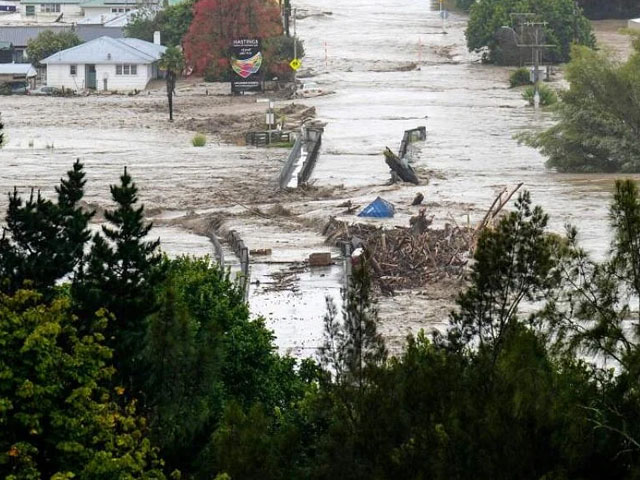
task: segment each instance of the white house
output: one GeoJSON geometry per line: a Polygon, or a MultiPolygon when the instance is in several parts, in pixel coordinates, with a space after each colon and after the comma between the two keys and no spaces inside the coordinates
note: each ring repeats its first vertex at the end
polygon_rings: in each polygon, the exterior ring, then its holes
{"type": "Polygon", "coordinates": [[[628,28],[631,29],[636,30],[640,30],[640,18],[636,18],[638,19],[632,19],[628,21],[628,28]]]}
{"type": "MultiPolygon", "coordinates": [[[[140,7],[143,3],[139,0],[82,0],[80,3],[85,18],[100,15],[104,15],[130,12],[140,7]]],[[[160,6],[158,0],[145,0],[144,3],[144,7],[148,9],[156,9],[160,6]]]]}
{"type": "Polygon", "coordinates": [[[101,91],[124,91],[141,90],[145,88],[150,80],[159,77],[158,61],[166,48],[158,44],[132,38],[112,38],[104,36],[74,47],[57,53],[41,61],[46,67],[47,86],[76,90],[93,89],[101,91]]]}
{"type": "Polygon", "coordinates": [[[23,18],[39,22],[50,22],[55,21],[59,18],[63,20],[69,20],[83,17],[83,11],[80,5],[81,0],[21,0],[21,14],[23,18]]]}

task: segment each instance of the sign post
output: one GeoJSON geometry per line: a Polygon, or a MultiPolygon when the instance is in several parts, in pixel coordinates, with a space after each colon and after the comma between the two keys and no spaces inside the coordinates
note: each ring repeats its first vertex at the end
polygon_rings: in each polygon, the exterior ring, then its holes
{"type": "Polygon", "coordinates": [[[263,57],[261,52],[259,39],[245,39],[234,39],[231,48],[232,52],[230,62],[233,71],[231,85],[232,93],[243,93],[247,91],[262,91],[262,84],[263,77],[261,68],[263,61],[263,57]]]}

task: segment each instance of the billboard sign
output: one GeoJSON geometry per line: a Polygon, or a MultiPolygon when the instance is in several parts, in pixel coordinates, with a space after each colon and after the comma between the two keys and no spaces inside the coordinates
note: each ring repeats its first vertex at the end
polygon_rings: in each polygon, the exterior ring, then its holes
{"type": "Polygon", "coordinates": [[[237,39],[232,42],[230,62],[232,70],[232,93],[238,93],[248,91],[262,91],[262,69],[263,57],[261,52],[259,39],[237,39]]]}

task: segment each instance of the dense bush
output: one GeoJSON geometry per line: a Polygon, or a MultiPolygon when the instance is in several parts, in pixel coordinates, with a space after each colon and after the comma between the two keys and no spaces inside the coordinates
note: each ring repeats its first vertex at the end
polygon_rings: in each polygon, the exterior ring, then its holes
{"type": "Polygon", "coordinates": [[[606,52],[598,52],[582,47],[574,47],[571,61],[566,70],[566,77],[570,85],[569,89],[560,93],[561,100],[556,111],[558,123],[545,131],[521,136],[523,141],[541,150],[548,158],[547,165],[561,171],[640,172],[640,120],[637,113],[640,109],[640,40],[635,40],[636,52],[628,62],[620,64],[606,52]]]}
{"type": "Polygon", "coordinates": [[[466,32],[467,44],[470,51],[483,51],[486,47],[485,60],[495,61],[497,45],[496,34],[502,26],[513,26],[510,14],[515,13],[532,13],[537,14],[537,20],[548,22],[545,28],[546,42],[555,46],[548,49],[544,57],[551,61],[560,62],[569,60],[571,43],[593,46],[595,42],[590,23],[582,14],[580,10],[575,10],[574,0],[483,0],[472,5],[470,11],[470,17],[466,32]]]}
{"type": "Polygon", "coordinates": [[[180,46],[187,31],[193,19],[193,10],[194,0],[185,0],[174,5],[170,5],[159,11],[141,9],[134,15],[132,19],[124,28],[125,33],[127,37],[138,38],[152,43],[155,30],[161,33],[161,44],[168,46],[180,46]]]}
{"type": "MultiPolygon", "coordinates": [[[[540,106],[549,106],[557,103],[558,98],[556,93],[553,89],[546,85],[540,84],[538,88],[539,96],[540,106]]],[[[530,106],[533,106],[535,102],[535,90],[534,86],[528,86],[522,94],[523,99],[527,100],[530,106]]]]}
{"type": "Polygon", "coordinates": [[[620,18],[626,19],[640,16],[640,3],[636,0],[578,0],[579,5],[582,7],[586,16],[591,19],[620,18]]]}
{"type": "Polygon", "coordinates": [[[195,147],[201,147],[205,146],[206,142],[206,137],[204,134],[200,133],[196,133],[192,139],[191,144],[195,147]]]}
{"type": "Polygon", "coordinates": [[[513,88],[525,85],[531,85],[531,73],[529,69],[525,67],[521,67],[523,68],[519,68],[510,74],[509,80],[511,89],[513,88]]]}

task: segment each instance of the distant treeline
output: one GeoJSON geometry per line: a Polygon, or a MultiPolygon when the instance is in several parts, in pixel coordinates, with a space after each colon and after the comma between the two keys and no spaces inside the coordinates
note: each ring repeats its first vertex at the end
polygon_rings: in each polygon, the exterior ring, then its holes
{"type": "MultiPolygon", "coordinates": [[[[583,10],[585,15],[590,19],[623,18],[627,18],[636,16],[640,16],[640,2],[637,0],[578,0],[578,4],[583,10]]],[[[469,10],[476,0],[456,0],[456,7],[466,10],[469,10]]]]}

